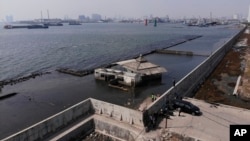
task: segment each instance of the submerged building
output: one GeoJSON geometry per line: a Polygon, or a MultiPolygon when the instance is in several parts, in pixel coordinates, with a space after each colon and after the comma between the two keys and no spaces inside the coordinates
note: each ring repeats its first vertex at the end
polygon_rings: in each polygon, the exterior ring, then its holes
{"type": "Polygon", "coordinates": [[[112,84],[119,85],[119,84],[127,86],[135,86],[147,80],[157,79],[161,79],[162,73],[166,72],[168,71],[164,68],[158,65],[149,62],[141,56],[136,59],[132,59],[118,62],[114,63],[117,65],[117,69],[113,68],[107,68],[109,69],[104,68],[100,68],[96,69],[94,74],[96,79],[106,81],[112,84]]]}

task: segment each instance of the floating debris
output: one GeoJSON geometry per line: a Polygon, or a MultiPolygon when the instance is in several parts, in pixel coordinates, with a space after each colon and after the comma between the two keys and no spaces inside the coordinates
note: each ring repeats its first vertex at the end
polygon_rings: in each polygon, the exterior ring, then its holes
{"type": "Polygon", "coordinates": [[[1,95],[0,96],[0,100],[11,97],[19,93],[14,92],[12,93],[1,95]]]}

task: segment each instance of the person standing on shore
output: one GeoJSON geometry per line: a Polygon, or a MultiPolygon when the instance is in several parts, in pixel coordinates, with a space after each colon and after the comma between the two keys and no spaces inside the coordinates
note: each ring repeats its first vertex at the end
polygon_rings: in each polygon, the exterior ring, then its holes
{"type": "Polygon", "coordinates": [[[166,114],[165,119],[165,128],[167,128],[167,126],[168,114],[166,114]]]}
{"type": "Polygon", "coordinates": [[[155,97],[153,93],[152,92],[151,99],[153,103],[155,98],[155,97]]]}
{"type": "Polygon", "coordinates": [[[175,83],[175,79],[173,79],[173,87],[175,87],[176,81],[175,83]]]}

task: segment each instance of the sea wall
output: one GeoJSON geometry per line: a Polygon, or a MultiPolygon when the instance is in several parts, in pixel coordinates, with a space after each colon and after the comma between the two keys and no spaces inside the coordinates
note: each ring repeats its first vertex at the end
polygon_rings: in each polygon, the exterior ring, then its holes
{"type": "Polygon", "coordinates": [[[97,118],[94,119],[95,125],[95,131],[100,133],[111,137],[115,139],[127,141],[134,141],[135,139],[138,135],[138,133],[132,131],[128,128],[120,126],[119,125],[119,124],[111,122],[105,122],[105,120],[101,120],[97,118]]]}
{"type": "Polygon", "coordinates": [[[93,111],[93,110],[90,99],[87,99],[65,110],[46,119],[23,130],[4,139],[2,140],[7,141],[25,141],[44,140],[44,138],[49,136],[61,129],[67,126],[78,119],[83,118],[83,119],[88,117],[88,116],[92,115],[93,111]]]}
{"type": "Polygon", "coordinates": [[[144,113],[144,119],[145,125],[146,125],[148,114],[151,114],[160,109],[164,104],[177,96],[192,96],[199,88],[204,82],[205,80],[212,72],[220,62],[227,52],[231,49],[233,45],[242,33],[245,31],[246,27],[244,27],[234,36],[232,37],[222,45],[205,60],[179,81],[176,83],[175,87],[172,87],[167,91],[160,97],[157,100],[150,104],[146,111],[144,113]]]}
{"type": "Polygon", "coordinates": [[[48,141],[73,141],[81,139],[81,138],[86,136],[90,134],[95,131],[95,125],[94,120],[92,115],[91,117],[87,119],[82,121],[71,128],[68,129],[64,132],[60,134],[58,134],[55,136],[53,136],[50,138],[43,139],[43,140],[48,141]]]}
{"type": "Polygon", "coordinates": [[[143,121],[142,113],[138,111],[124,107],[113,104],[98,100],[94,99],[91,99],[91,102],[93,107],[96,114],[101,114],[99,115],[107,116],[115,120],[124,122],[135,125],[142,126],[143,126],[143,121]]]}
{"type": "Polygon", "coordinates": [[[96,129],[100,131],[107,131],[107,134],[112,134],[115,138],[115,134],[120,135],[116,137],[127,140],[135,137],[135,134],[132,134],[128,129],[121,127],[118,124],[113,126],[112,121],[108,123],[99,119],[94,118],[95,114],[109,119],[113,121],[126,123],[131,126],[144,127],[142,119],[142,113],[138,111],[120,106],[95,99],[90,98],[83,101],[65,110],[46,119],[23,130],[2,140],[5,141],[19,141],[23,140],[28,141],[41,140],[45,140],[51,138],[58,140],[67,140],[79,135],[83,135],[93,131],[96,129]],[[66,130],[74,129],[72,131],[64,133],[59,133],[67,127],[72,126],[72,124],[76,124],[74,127],[76,128],[70,128],[66,130]],[[77,124],[80,125],[76,127],[77,124]]]}

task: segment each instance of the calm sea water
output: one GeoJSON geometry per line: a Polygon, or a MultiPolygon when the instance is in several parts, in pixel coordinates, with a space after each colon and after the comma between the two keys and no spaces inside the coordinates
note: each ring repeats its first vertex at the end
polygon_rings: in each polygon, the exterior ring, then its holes
{"type": "MultiPolygon", "coordinates": [[[[181,25],[171,24],[159,24],[158,27],[148,26],[146,27],[142,24],[84,24],[80,26],[71,26],[67,25],[60,27],[51,27],[48,29],[18,29],[6,30],[1,27],[0,32],[0,80],[20,77],[34,72],[52,70],[62,67],[67,67],[79,69],[84,69],[98,66],[99,65],[109,63],[131,57],[131,55],[140,53],[144,51],[148,51],[163,46],[168,43],[176,40],[184,38],[188,35],[204,35],[210,44],[218,41],[218,38],[227,38],[234,34],[235,30],[230,30],[223,27],[196,28],[192,28],[181,25]]],[[[207,46],[202,42],[201,44],[197,43],[197,45],[184,50],[198,51],[206,54],[206,53],[212,49],[204,47],[207,46]]]]}

